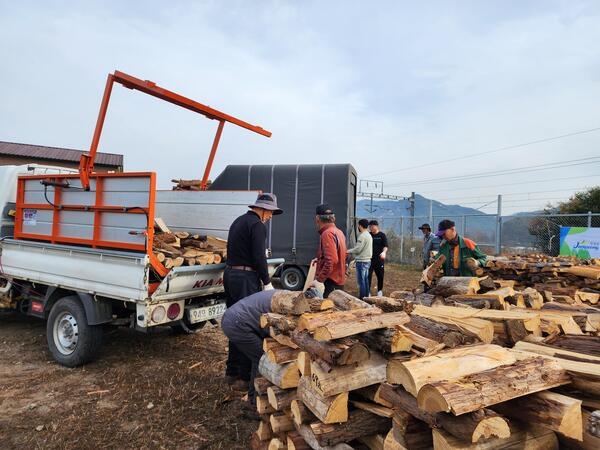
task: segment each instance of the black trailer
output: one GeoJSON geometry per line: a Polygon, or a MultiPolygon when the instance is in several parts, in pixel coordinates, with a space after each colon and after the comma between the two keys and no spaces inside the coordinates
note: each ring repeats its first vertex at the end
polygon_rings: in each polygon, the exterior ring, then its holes
{"type": "Polygon", "coordinates": [[[259,190],[276,194],[279,207],[284,210],[284,214],[273,218],[268,225],[268,246],[274,258],[285,258],[285,263],[276,273],[285,289],[298,290],[303,287],[311,260],[316,256],[319,238],[315,223],[315,207],[321,203],[328,203],[332,208],[336,216],[336,224],[345,234],[349,244],[354,243],[356,239],[354,220],[356,207],[357,177],[355,169],[349,164],[330,164],[326,165],[229,165],[210,185],[210,190],[259,190]]]}

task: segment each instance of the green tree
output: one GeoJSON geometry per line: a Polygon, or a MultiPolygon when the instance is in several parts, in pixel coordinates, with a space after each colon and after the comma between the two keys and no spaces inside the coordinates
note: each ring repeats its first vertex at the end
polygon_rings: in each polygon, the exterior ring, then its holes
{"type": "MultiPolygon", "coordinates": [[[[584,214],[590,211],[594,213],[600,212],[600,186],[596,186],[584,191],[575,193],[569,200],[553,205],[550,204],[545,208],[542,216],[531,219],[528,226],[529,232],[534,237],[534,246],[542,252],[555,256],[559,254],[560,248],[559,238],[561,225],[568,225],[562,220],[556,217],[556,214],[584,214]]],[[[587,217],[583,216],[577,216],[569,219],[568,226],[581,227],[587,226],[587,217]]]]}
{"type": "Polygon", "coordinates": [[[567,214],[575,214],[591,212],[600,212],[600,186],[596,186],[584,191],[575,193],[569,200],[559,203],[556,208],[560,213],[567,214]]]}

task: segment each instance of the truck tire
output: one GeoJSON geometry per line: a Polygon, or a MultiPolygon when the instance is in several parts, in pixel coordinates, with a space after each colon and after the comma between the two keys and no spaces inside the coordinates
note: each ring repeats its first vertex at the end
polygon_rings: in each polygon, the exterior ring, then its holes
{"type": "Polygon", "coordinates": [[[174,334],[178,335],[189,334],[196,334],[205,326],[207,322],[202,322],[191,324],[186,320],[182,319],[177,323],[170,326],[174,334]]]}
{"type": "Polygon", "coordinates": [[[94,359],[97,355],[102,343],[102,325],[88,325],[84,308],[76,294],[59,299],[52,307],[48,318],[46,331],[48,346],[55,360],[60,364],[67,367],[76,367],[84,364],[94,359]]]}
{"type": "Polygon", "coordinates": [[[282,272],[280,279],[281,284],[284,289],[294,291],[299,291],[304,287],[305,279],[306,278],[304,272],[299,268],[294,266],[290,266],[285,268],[282,272]]]}

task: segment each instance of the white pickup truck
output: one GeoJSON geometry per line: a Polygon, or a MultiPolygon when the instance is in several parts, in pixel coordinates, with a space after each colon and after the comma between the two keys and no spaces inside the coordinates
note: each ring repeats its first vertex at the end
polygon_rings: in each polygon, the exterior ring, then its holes
{"type": "MultiPolygon", "coordinates": [[[[225,310],[223,291],[223,272],[226,264],[180,266],[158,274],[149,244],[148,223],[160,216],[173,230],[226,237],[229,224],[256,199],[257,191],[157,191],[147,177],[110,176],[93,178],[91,190],[82,190],[77,172],[67,169],[31,165],[0,167],[0,309],[9,309],[47,320],[47,340],[49,348],[56,361],[70,368],[86,363],[95,357],[101,345],[103,325],[108,324],[127,326],[144,332],[158,326],[172,326],[191,333],[202,327],[206,322],[220,317],[225,310]],[[124,205],[122,210],[98,207],[98,200],[102,195],[104,203],[124,205]],[[110,248],[109,241],[129,243],[131,250],[110,248]],[[97,245],[84,245],[87,232],[97,245]],[[51,182],[53,175],[60,173],[58,181],[51,182]]],[[[271,274],[284,260],[278,259],[268,261],[271,274]]]]}

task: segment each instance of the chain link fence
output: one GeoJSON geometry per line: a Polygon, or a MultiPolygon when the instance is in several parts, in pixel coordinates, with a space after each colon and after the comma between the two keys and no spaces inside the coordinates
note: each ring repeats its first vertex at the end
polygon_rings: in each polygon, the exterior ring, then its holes
{"type": "Polygon", "coordinates": [[[524,214],[509,216],[501,216],[488,214],[455,216],[383,217],[364,217],[378,220],[381,230],[386,233],[389,242],[388,261],[420,266],[422,262],[423,234],[418,227],[427,222],[435,233],[438,223],[445,218],[455,222],[458,233],[475,241],[484,252],[490,255],[499,254],[512,254],[543,253],[558,256],[560,244],[560,226],[581,227],[600,227],[600,213],[589,213],[587,214],[524,214]]]}

